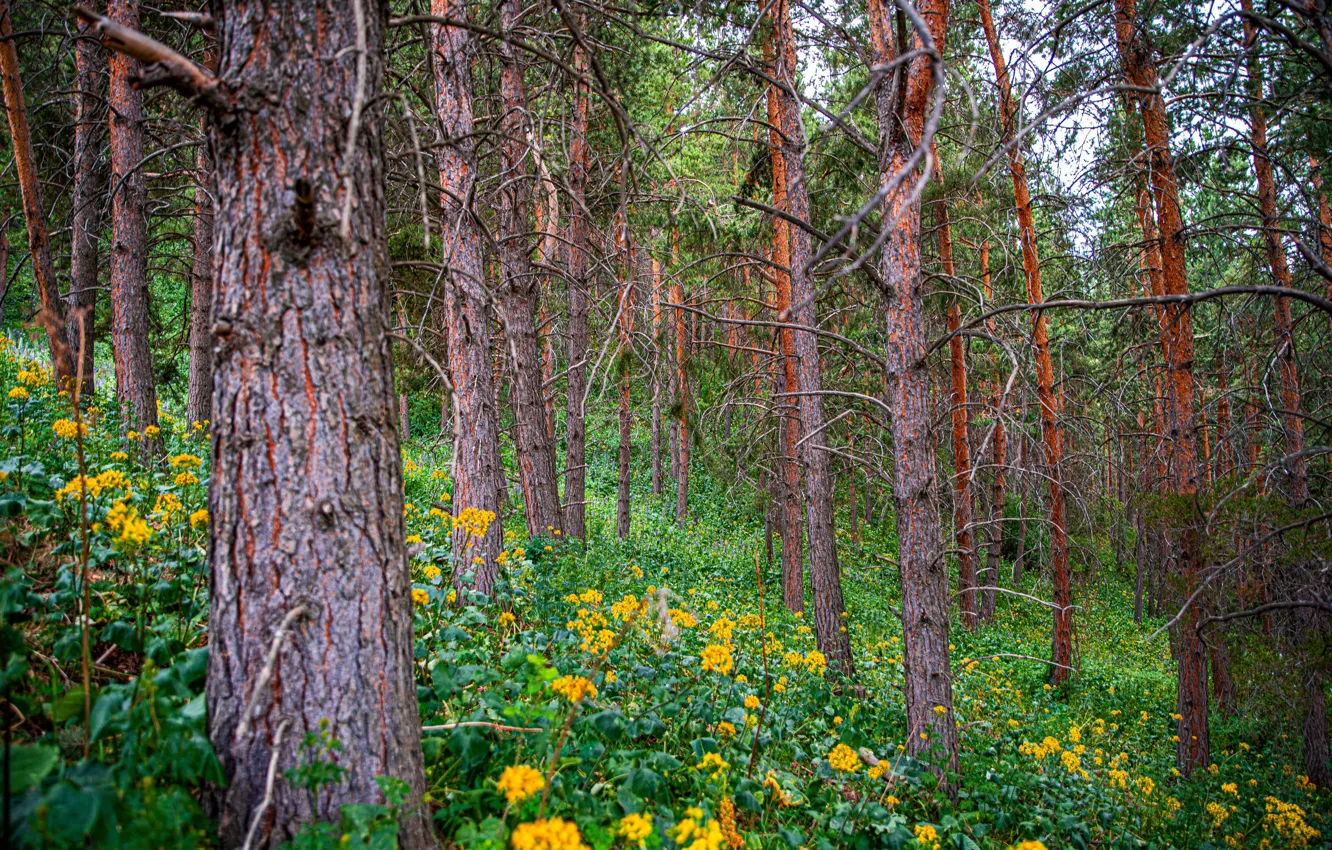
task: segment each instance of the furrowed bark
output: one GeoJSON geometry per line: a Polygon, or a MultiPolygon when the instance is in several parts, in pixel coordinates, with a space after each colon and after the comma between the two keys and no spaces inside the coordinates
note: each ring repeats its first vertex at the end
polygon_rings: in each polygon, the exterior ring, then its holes
{"type": "MultiPolygon", "coordinates": [[[[921,268],[920,203],[911,196],[919,174],[909,176],[885,196],[882,207],[883,222],[895,222],[883,244],[880,265],[886,320],[886,402],[893,411],[894,498],[899,546],[908,740],[907,751],[913,755],[932,757],[938,771],[955,769],[957,744],[949,662],[949,585],[937,496],[936,462],[929,404],[929,369],[924,355],[929,343],[921,268]]],[[[900,99],[889,75],[878,80],[874,93],[879,128],[878,163],[880,186],[885,186],[904,169],[913,151],[924,143],[925,119],[934,84],[934,66],[927,55],[918,55],[907,65],[900,99]]],[[[895,57],[893,25],[885,0],[869,0],[872,62],[887,65],[895,57]]],[[[931,0],[919,6],[937,52],[943,49],[949,11],[947,0],[931,0]]],[[[923,48],[921,34],[915,32],[910,47],[923,48]]]]}
{"type": "MultiPolygon", "coordinates": [[[[513,367],[511,390],[516,423],[516,451],[524,496],[528,532],[533,539],[562,529],[564,524],[559,497],[553,444],[547,434],[542,387],[540,355],[535,320],[539,280],[532,263],[528,242],[532,187],[527,163],[530,126],[522,67],[510,42],[499,41],[501,114],[500,167],[507,177],[500,190],[498,234],[504,331],[513,367]]],[[[498,6],[501,30],[509,33],[517,23],[519,0],[502,0],[498,6]]]]}
{"type": "MultiPolygon", "coordinates": [[[[575,82],[568,173],[567,177],[570,196],[569,243],[566,247],[568,276],[569,318],[568,380],[566,409],[565,532],[581,540],[586,534],[585,506],[586,494],[586,440],[584,399],[587,383],[590,242],[591,228],[585,199],[591,151],[586,138],[589,106],[589,90],[586,82],[589,60],[580,41],[574,48],[574,67],[583,77],[575,82]]],[[[660,492],[659,476],[654,492],[660,492]]]]}
{"type": "MultiPolygon", "coordinates": [[[[110,262],[110,294],[112,310],[112,337],[117,399],[126,429],[140,431],[157,424],[157,399],[149,332],[147,261],[147,189],[141,162],[143,158],[143,99],[135,84],[143,69],[137,60],[115,52],[109,57],[109,85],[112,198],[112,238],[110,262]]],[[[132,30],[139,30],[139,0],[110,0],[106,11],[109,19],[132,30]]],[[[144,444],[150,452],[160,451],[160,440],[144,439],[144,444]]]]}
{"type": "MultiPolygon", "coordinates": [[[[459,588],[469,586],[489,595],[499,569],[494,560],[503,547],[501,517],[505,486],[500,454],[499,415],[494,374],[490,361],[491,343],[490,294],[486,287],[482,235],[471,204],[478,172],[473,123],[473,90],[472,67],[476,51],[473,33],[463,28],[432,24],[430,30],[434,76],[436,115],[448,143],[438,149],[443,250],[447,272],[443,280],[447,343],[447,369],[452,387],[454,427],[454,474],[452,506],[455,518],[469,506],[496,514],[484,537],[469,548],[464,534],[453,539],[454,581],[459,588]]],[[[466,20],[466,0],[432,0],[432,14],[466,20]]]]}
{"type": "Polygon", "coordinates": [[[210,490],[211,637],[207,691],[208,730],[227,782],[205,795],[223,847],[240,847],[253,824],[258,847],[276,847],[314,819],[337,823],[343,804],[384,802],[375,776],[392,776],[407,782],[414,794],[400,823],[399,845],[413,850],[435,846],[423,806],[424,776],[414,675],[410,579],[405,551],[400,450],[394,406],[380,99],[387,6],[324,0],[222,0],[215,4],[221,76],[242,91],[264,91],[264,99],[211,125],[216,167],[213,471],[210,490]],[[256,820],[278,729],[290,726],[277,753],[278,770],[297,767],[301,739],[324,725],[343,747],[334,758],[348,773],[316,796],[283,781],[274,786],[272,805],[256,820]],[[260,675],[281,625],[291,628],[267,677],[260,675]],[[365,121],[351,133],[348,118],[363,106],[365,121]]]}
{"type": "Polygon", "coordinates": [[[76,370],[75,355],[67,341],[65,327],[65,313],[52,261],[46,214],[43,204],[40,182],[34,161],[30,130],[21,83],[16,45],[13,37],[10,4],[7,0],[0,7],[0,89],[3,93],[14,156],[14,160],[27,231],[34,278],[41,308],[36,319],[45,330],[52,359],[53,369],[58,385],[66,385],[75,378],[76,370]]]}
{"type": "MultiPolygon", "coordinates": [[[[954,460],[954,524],[959,566],[959,603],[963,625],[974,629],[979,623],[979,602],[975,588],[977,575],[976,556],[971,529],[975,515],[971,477],[970,449],[968,430],[967,381],[964,340],[959,334],[950,338],[951,407],[952,441],[954,460]]],[[[955,276],[951,230],[946,202],[939,203],[939,248],[943,274],[951,281],[955,276]]],[[[947,310],[948,332],[955,333],[961,329],[961,309],[957,299],[953,298],[947,310]]]]}
{"type": "MultiPolygon", "coordinates": [[[[1169,147],[1169,125],[1153,59],[1154,51],[1138,18],[1135,0],[1115,0],[1117,44],[1128,83],[1136,87],[1148,158],[1150,179],[1156,208],[1164,293],[1180,296],[1188,291],[1182,218],[1179,207],[1178,190],[1169,147]]],[[[1187,306],[1174,304],[1165,306],[1167,336],[1163,338],[1168,376],[1168,440],[1173,494],[1180,503],[1196,500],[1198,487],[1194,389],[1192,320],[1187,306]]],[[[1182,716],[1178,727],[1177,766],[1185,776],[1210,763],[1206,650],[1196,628],[1200,615],[1197,606],[1190,606],[1178,623],[1178,682],[1177,713],[1182,716]]],[[[1195,514],[1196,508],[1184,507],[1178,532],[1178,573],[1181,583],[1181,598],[1187,598],[1195,588],[1201,569],[1201,542],[1196,524],[1187,517],[1195,514]]]]}
{"type": "MultiPolygon", "coordinates": [[[[1315,157],[1309,156],[1311,180],[1317,205],[1317,239],[1323,261],[1332,266],[1332,211],[1324,187],[1320,163],[1315,157]]],[[[1332,281],[1325,281],[1325,291],[1328,298],[1332,300],[1332,281]]],[[[1332,327],[1332,314],[1327,319],[1332,327]]]]}
{"type": "MultiPolygon", "coordinates": [[[[780,496],[779,530],[782,543],[782,576],[783,600],[788,610],[796,613],[804,610],[804,582],[800,467],[797,448],[800,428],[797,394],[800,388],[794,333],[789,327],[780,327],[776,333],[781,391],[778,404],[781,477],[778,484],[780,496]]],[[[788,206],[788,181],[782,128],[785,122],[780,87],[769,83],[766,100],[769,129],[769,152],[771,163],[773,203],[775,208],[785,210],[788,206]]],[[[774,305],[777,316],[786,315],[792,307],[790,224],[784,219],[773,217],[772,274],[774,281],[774,305]]],[[[777,77],[776,29],[764,39],[764,54],[770,75],[777,77]]]]}
{"type": "MultiPolygon", "coordinates": [[[[1072,610],[1064,484],[1062,478],[1063,434],[1058,422],[1058,411],[1054,388],[1055,381],[1048,337],[1047,322],[1043,311],[1033,313],[1033,333],[1037,372],[1037,396],[1040,409],[1042,438],[1049,478],[1051,562],[1054,607],[1050,675],[1051,684],[1060,684],[1068,679],[1072,665],[1072,610]]],[[[1014,189],[1028,302],[1035,305],[1044,301],[1035,226],[1024,162],[1020,146],[1014,143],[1018,116],[1005,63],[992,17],[988,0],[977,0],[980,17],[995,70],[1000,102],[1003,138],[1006,144],[1009,169],[1014,189]]]]}
{"type": "Polygon", "coordinates": [[[82,394],[91,396],[95,389],[94,336],[99,270],[99,243],[106,189],[106,171],[100,156],[105,133],[105,85],[103,81],[106,59],[97,41],[90,37],[79,37],[75,44],[76,109],[73,160],[70,275],[71,283],[67,298],[66,336],[77,358],[81,329],[84,334],[82,394]]]}

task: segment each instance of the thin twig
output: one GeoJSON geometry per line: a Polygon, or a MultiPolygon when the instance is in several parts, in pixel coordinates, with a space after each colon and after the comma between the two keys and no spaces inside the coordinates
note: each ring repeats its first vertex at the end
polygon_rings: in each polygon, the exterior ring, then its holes
{"type": "Polygon", "coordinates": [[[249,734],[252,720],[258,709],[260,700],[272,678],[283,641],[297,621],[306,615],[305,605],[298,605],[287,612],[272,639],[265,663],[257,679],[250,701],[242,714],[233,739],[238,742],[249,734]]]}

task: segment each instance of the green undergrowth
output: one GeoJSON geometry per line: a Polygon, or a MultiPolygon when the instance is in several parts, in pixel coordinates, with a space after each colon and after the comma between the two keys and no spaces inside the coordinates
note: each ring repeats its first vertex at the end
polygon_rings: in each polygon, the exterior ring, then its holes
{"type": "MultiPolygon", "coordinates": [[[[866,526],[859,544],[840,534],[847,618],[858,667],[854,687],[827,675],[807,618],[781,607],[779,567],[764,557],[761,515],[749,492],[698,470],[686,526],[673,523],[674,497],[647,493],[646,458],[636,455],[632,532],[625,541],[614,537],[615,462],[610,429],[593,425],[589,449],[589,535],[585,544],[553,533],[528,540],[518,515],[506,516],[502,579],[490,600],[450,590],[447,454],[435,440],[415,440],[405,452],[420,709],[424,733],[429,806],[445,843],[473,848],[676,847],[1008,848],[1026,842],[1081,848],[1330,846],[1330,797],[1297,776],[1299,734],[1286,726],[1278,659],[1237,646],[1236,669],[1259,685],[1243,688],[1240,717],[1213,716],[1214,766],[1186,780],[1174,771],[1174,667],[1160,619],[1134,623],[1131,577],[1114,568],[1107,540],[1089,539],[1105,563],[1082,564],[1075,593],[1079,670],[1065,687],[1047,686],[1050,619],[1046,606],[1025,597],[1001,594],[995,619],[971,633],[954,626],[950,656],[961,745],[951,797],[927,762],[906,757],[899,592],[892,527],[866,526]]],[[[222,777],[206,737],[203,694],[207,655],[206,426],[162,416],[166,461],[144,468],[111,415],[91,408],[86,423],[91,673],[86,717],[81,662],[82,531],[74,423],[46,373],[20,357],[0,353],[0,525],[3,686],[13,705],[10,810],[20,844],[35,847],[200,847],[215,840],[197,802],[201,787],[222,777]]],[[[349,807],[339,824],[311,825],[297,847],[393,846],[401,807],[418,805],[386,776],[384,805],[349,807]]],[[[315,789],[340,780],[338,731],[330,727],[302,746],[299,762],[277,779],[315,789]]],[[[1022,592],[1047,599],[1050,587],[1029,557],[1022,592]]]]}

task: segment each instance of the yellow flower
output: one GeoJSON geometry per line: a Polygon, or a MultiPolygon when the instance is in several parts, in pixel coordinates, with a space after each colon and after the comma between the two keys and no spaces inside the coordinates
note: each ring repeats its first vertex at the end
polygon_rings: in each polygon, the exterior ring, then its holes
{"type": "Polygon", "coordinates": [[[137,441],[140,437],[140,433],[134,430],[127,431],[126,438],[130,441],[137,441]]]}
{"type": "Polygon", "coordinates": [[[615,833],[625,839],[627,844],[637,844],[641,848],[645,846],[645,839],[649,837],[653,831],[651,814],[630,813],[620,820],[615,833]]]}
{"type": "Polygon", "coordinates": [[[937,705],[932,708],[934,713],[938,715],[942,715],[946,714],[947,710],[945,706],[941,705],[937,705]]]}
{"type": "Polygon", "coordinates": [[[201,525],[207,525],[210,519],[210,515],[208,509],[200,509],[191,513],[189,517],[189,522],[192,528],[196,528],[201,525]]]}
{"type": "Polygon", "coordinates": [[[830,767],[840,773],[848,774],[856,772],[861,767],[861,760],[858,754],[845,743],[838,743],[829,754],[828,759],[830,767]]]}
{"type": "Polygon", "coordinates": [[[512,850],[586,850],[587,845],[582,842],[580,834],[575,824],[558,817],[552,817],[518,825],[514,830],[511,837],[512,850]]]}
{"type": "Polygon", "coordinates": [[[916,841],[922,845],[926,845],[937,841],[938,837],[936,829],[931,824],[918,824],[914,829],[916,841]]]}
{"type": "Polygon", "coordinates": [[[169,463],[173,468],[190,469],[196,469],[201,467],[203,463],[202,459],[197,456],[187,453],[183,453],[169,458],[169,463]]]}
{"type": "Polygon", "coordinates": [[[544,788],[545,782],[543,775],[535,769],[526,765],[513,765],[505,768],[497,782],[497,790],[503,792],[509,805],[522,802],[544,788]]]}
{"type": "Polygon", "coordinates": [[[1028,840],[1013,846],[1008,850],[1048,850],[1045,844],[1036,840],[1028,840]]]}
{"type": "Polygon", "coordinates": [[[726,675],[730,673],[734,665],[731,649],[727,644],[709,644],[704,650],[701,656],[701,665],[703,670],[707,671],[716,672],[722,675],[726,675]]]}
{"type": "Polygon", "coordinates": [[[445,601],[451,605],[456,603],[457,599],[457,594],[456,590],[450,590],[446,596],[445,601]]]}
{"type": "Polygon", "coordinates": [[[407,535],[404,542],[409,545],[417,544],[421,544],[423,541],[420,535],[417,534],[407,535]]]}
{"type": "Polygon", "coordinates": [[[88,432],[86,425],[79,424],[67,419],[61,418],[52,423],[52,429],[57,436],[64,439],[72,439],[78,436],[87,436],[88,432]]]}
{"type": "Polygon", "coordinates": [[[128,453],[119,451],[112,451],[109,456],[112,461],[123,461],[127,460],[129,456],[128,453]]]}
{"type": "Polygon", "coordinates": [[[429,595],[426,590],[419,588],[413,588],[411,593],[412,600],[415,605],[425,605],[429,603],[429,595]]]}
{"type": "Polygon", "coordinates": [[[175,476],[174,483],[178,486],[191,486],[199,483],[199,478],[189,471],[182,471],[175,476]]]}
{"type": "Polygon", "coordinates": [[[1208,802],[1205,807],[1205,811],[1211,819],[1213,828],[1219,827],[1221,823],[1229,817],[1230,811],[1223,805],[1213,802],[1208,802]]]}
{"type": "Polygon", "coordinates": [[[9,398],[15,400],[27,400],[30,396],[26,388],[22,386],[15,386],[9,390],[8,395],[9,398]]]}
{"type": "Polygon", "coordinates": [[[1223,792],[1238,796],[1238,791],[1237,784],[1232,782],[1233,783],[1222,783],[1221,789],[1223,792]]]}
{"type": "Polygon", "coordinates": [[[751,710],[757,710],[760,706],[760,699],[754,694],[748,694],[744,700],[744,708],[751,710]]]}
{"type": "Polygon", "coordinates": [[[826,669],[826,658],[819,650],[812,650],[804,657],[804,664],[809,671],[816,675],[823,675],[826,669]]]}
{"type": "Polygon", "coordinates": [[[723,721],[717,725],[717,734],[721,737],[733,737],[737,735],[737,729],[731,722],[723,721]]]}
{"type": "Polygon", "coordinates": [[[586,677],[565,675],[558,678],[550,684],[551,689],[563,696],[572,703],[577,703],[585,697],[590,698],[595,698],[597,694],[597,688],[586,677]]]}
{"type": "Polygon", "coordinates": [[[669,835],[677,844],[690,850],[720,850],[725,840],[720,825],[716,820],[705,818],[701,810],[696,808],[691,808],[686,811],[686,817],[682,819],[670,830],[669,835]]]}
{"type": "Polygon", "coordinates": [[[729,796],[723,796],[719,803],[718,821],[727,846],[731,850],[740,850],[744,845],[744,840],[736,828],[736,820],[734,803],[729,796]]]}
{"type": "Polygon", "coordinates": [[[506,611],[501,613],[497,619],[497,623],[500,628],[506,630],[514,626],[516,622],[516,618],[513,613],[506,611]]]}
{"type": "Polygon", "coordinates": [[[144,430],[143,435],[144,439],[153,439],[160,435],[160,427],[153,425],[149,425],[144,430]]]}
{"type": "Polygon", "coordinates": [[[707,772],[714,778],[730,767],[729,763],[722,758],[718,753],[713,752],[705,753],[701,761],[696,767],[696,769],[707,772]]]}

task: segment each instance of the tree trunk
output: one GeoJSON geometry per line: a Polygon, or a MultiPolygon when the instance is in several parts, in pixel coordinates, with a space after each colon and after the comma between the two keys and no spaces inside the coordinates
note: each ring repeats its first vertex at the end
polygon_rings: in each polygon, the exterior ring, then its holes
{"type": "Polygon", "coordinates": [[[76,124],[74,137],[70,268],[71,285],[67,297],[66,338],[77,357],[82,332],[83,345],[81,394],[89,395],[95,391],[94,335],[99,271],[99,241],[105,203],[106,173],[100,157],[106,124],[103,74],[107,61],[96,39],[89,37],[79,37],[75,44],[76,102],[76,124]]]}
{"type": "MultiPolygon", "coordinates": [[[[1311,180],[1317,205],[1317,233],[1321,256],[1325,263],[1332,265],[1332,211],[1323,184],[1320,162],[1311,155],[1309,159],[1311,174],[1311,180]]],[[[1325,284],[1326,297],[1332,300],[1332,280],[1327,280],[1325,284]]],[[[1332,326],[1332,316],[1328,316],[1328,321],[1332,326]]]]}
{"type": "Polygon", "coordinates": [[[64,385],[73,380],[76,373],[75,355],[66,339],[64,306],[60,296],[52,259],[46,215],[42,200],[41,187],[33,155],[30,131],[19,71],[16,43],[12,37],[10,3],[6,0],[0,7],[0,88],[3,92],[14,155],[15,170],[18,181],[28,236],[34,279],[41,307],[37,320],[46,332],[57,384],[64,385]]]}
{"type": "Polygon", "coordinates": [[[421,797],[425,785],[412,657],[413,639],[409,571],[405,554],[400,449],[394,412],[383,165],[380,115],[383,36],[388,8],[298,0],[255,5],[225,0],[213,6],[221,50],[220,76],[241,91],[265,91],[264,108],[234,110],[211,130],[217,164],[215,360],[210,556],[212,583],[207,710],[210,736],[227,784],[211,790],[206,803],[217,819],[221,847],[239,847],[254,826],[254,847],[276,847],[314,819],[337,822],[343,804],[383,802],[376,776],[394,776],[414,791],[398,835],[404,849],[435,845],[421,797]],[[298,766],[303,735],[320,733],[324,723],[342,747],[335,758],[347,775],[315,796],[282,780],[273,785],[272,804],[260,812],[273,749],[279,773],[298,766]],[[265,665],[271,647],[277,650],[273,667],[265,665]]]}
{"type": "MultiPolygon", "coordinates": [[[[1005,498],[1007,438],[1001,406],[1005,384],[1003,360],[997,357],[994,381],[994,395],[993,474],[991,480],[990,506],[987,539],[986,574],[981,584],[987,588],[982,593],[982,618],[988,621],[995,617],[1000,562],[1005,511],[1005,498]]],[[[989,265],[990,242],[985,240],[981,244],[980,259],[984,296],[987,305],[994,303],[989,265]]],[[[997,322],[992,318],[988,321],[987,328],[992,336],[997,336],[997,322]]]]}
{"type": "MultiPolygon", "coordinates": [[[[792,335],[796,357],[798,397],[796,403],[803,440],[801,444],[805,490],[805,517],[817,645],[832,667],[848,678],[855,675],[845,611],[835,535],[833,479],[830,467],[821,390],[822,378],[817,336],[810,331],[793,331],[792,335]]],[[[796,51],[787,0],[779,0],[768,7],[775,38],[775,77],[784,84],[777,91],[781,133],[779,137],[785,183],[785,205],[777,207],[801,222],[810,220],[808,185],[804,166],[805,136],[797,102],[791,92],[797,90],[796,51]]],[[[800,227],[787,227],[791,304],[788,315],[779,314],[778,319],[806,327],[818,326],[814,289],[806,269],[812,256],[809,233],[800,227]]]]}
{"type": "Polygon", "coordinates": [[[661,455],[662,429],[661,406],[662,388],[661,371],[663,367],[662,350],[664,343],[664,328],[662,323],[660,261],[654,256],[651,260],[651,274],[652,366],[651,436],[650,452],[651,476],[651,494],[661,495],[663,488],[662,460],[661,455]]]}
{"type": "Polygon", "coordinates": [[[1218,628],[1209,635],[1209,644],[1208,648],[1211,670],[1213,694],[1218,708],[1225,715],[1233,717],[1236,713],[1236,684],[1230,672],[1230,656],[1226,632],[1222,623],[1222,628],[1218,628]]]}
{"type": "Polygon", "coordinates": [[[186,418],[188,423],[204,423],[212,419],[212,340],[214,189],[212,158],[206,143],[200,145],[196,152],[194,256],[191,274],[191,300],[186,418]]]}
{"type": "Polygon", "coordinates": [[[633,250],[629,246],[627,224],[621,222],[619,239],[622,256],[623,279],[618,310],[618,323],[620,352],[618,357],[620,398],[618,416],[619,424],[618,480],[617,503],[617,533],[620,538],[627,538],[630,531],[630,506],[632,414],[631,402],[632,370],[632,339],[634,331],[635,303],[635,279],[638,269],[633,250]]]}
{"type": "MultiPolygon", "coordinates": [[[[539,346],[535,324],[538,278],[533,267],[528,244],[532,188],[528,171],[528,105],[523,79],[523,69],[511,44],[500,40],[500,96],[502,102],[500,156],[500,167],[506,178],[499,191],[498,251],[500,263],[503,322],[513,369],[511,393],[516,423],[516,452],[524,496],[529,536],[535,538],[563,528],[563,518],[559,499],[554,448],[546,429],[539,346]]],[[[499,7],[500,28],[506,33],[512,30],[519,16],[519,0],[501,0],[499,7]]]]}
{"type": "MultiPolygon", "coordinates": [[[[860,545],[857,489],[856,482],[856,464],[852,461],[846,462],[848,494],[848,513],[850,521],[851,538],[854,545],[860,545]]],[[[849,453],[854,455],[854,435],[849,437],[848,448],[849,453]]]]}
{"type": "MultiPolygon", "coordinates": [[[[586,83],[578,79],[574,84],[574,106],[570,130],[570,155],[567,178],[569,194],[569,243],[567,247],[569,314],[569,342],[566,410],[565,499],[565,533],[580,539],[586,536],[585,506],[586,496],[586,438],[584,400],[587,384],[589,256],[591,223],[585,205],[585,197],[591,153],[586,139],[589,107],[589,90],[586,83]]],[[[585,79],[588,72],[588,56],[579,40],[574,46],[574,67],[585,79]]]]}
{"type": "MultiPolygon", "coordinates": [[[[782,475],[779,485],[781,507],[779,528],[782,544],[782,582],[784,603],[789,611],[799,612],[804,610],[803,542],[797,443],[800,429],[797,399],[799,384],[794,335],[789,327],[780,327],[776,334],[780,389],[777,407],[779,418],[779,457],[782,475]]],[[[771,162],[773,204],[776,209],[787,209],[788,182],[783,141],[784,114],[779,86],[770,83],[767,92],[767,111],[769,126],[769,153],[771,162]]],[[[773,230],[771,271],[774,279],[774,307],[779,320],[792,308],[790,226],[786,220],[774,216],[772,223],[773,230]]],[[[769,73],[775,79],[778,71],[774,35],[764,39],[764,54],[769,73]]]]}
{"type": "MultiPolygon", "coordinates": [[[[676,317],[675,339],[676,347],[676,377],[678,417],[678,468],[675,519],[677,525],[684,525],[688,515],[688,494],[690,451],[689,410],[689,384],[686,370],[688,331],[686,320],[686,312],[682,306],[678,306],[675,311],[676,317]]],[[[677,305],[684,305],[684,289],[677,275],[672,285],[671,298],[677,305]]]]}
{"type": "MultiPolygon", "coordinates": [[[[1064,486],[1062,480],[1063,435],[1057,419],[1058,412],[1054,389],[1054,375],[1044,311],[1033,315],[1033,332],[1037,364],[1037,391],[1050,494],[1050,526],[1052,585],[1054,605],[1050,676],[1053,685],[1068,680],[1072,665],[1072,609],[1064,486]]],[[[1007,69],[987,0],[976,0],[996,74],[1000,102],[1002,129],[1015,196],[1028,303],[1038,304],[1044,301],[1036,233],[1024,162],[1020,146],[1015,141],[1018,119],[1017,105],[1013,101],[1007,69]]]]}
{"type": "MultiPolygon", "coordinates": [[[[1188,291],[1182,218],[1179,210],[1178,191],[1169,148],[1169,125],[1153,59],[1153,49],[1138,21],[1135,0],[1115,0],[1118,49],[1129,84],[1135,87],[1143,122],[1150,177],[1157,213],[1157,229],[1165,295],[1184,295],[1188,291]]],[[[1168,334],[1162,338],[1169,378],[1169,407],[1167,444],[1170,449],[1173,495],[1182,503],[1196,500],[1198,488],[1191,315],[1186,305],[1171,304],[1165,307],[1168,334]]],[[[1206,652],[1196,628],[1200,615],[1197,606],[1189,606],[1177,625],[1179,653],[1177,713],[1182,716],[1178,726],[1177,766],[1185,776],[1210,762],[1206,652]]],[[[1196,507],[1182,507],[1177,548],[1183,598],[1191,594],[1199,579],[1201,560],[1199,530],[1189,517],[1196,515],[1196,507]]]]}
{"type": "MultiPolygon", "coordinates": [[[[933,65],[924,55],[917,55],[906,65],[904,90],[899,98],[890,76],[879,80],[874,92],[879,128],[878,159],[879,182],[885,192],[881,220],[894,223],[887,233],[879,262],[886,312],[886,401],[894,413],[891,422],[894,462],[894,487],[901,581],[908,753],[932,754],[937,770],[956,767],[957,731],[952,708],[952,675],[949,664],[949,584],[937,498],[935,445],[929,402],[929,373],[924,354],[931,340],[925,310],[920,254],[920,203],[913,195],[917,174],[889,188],[923,144],[925,117],[935,83],[933,65]]],[[[872,63],[887,65],[896,57],[892,22],[886,0],[869,0],[872,63]]],[[[949,10],[947,0],[929,0],[919,7],[937,51],[942,52],[949,10]]],[[[920,32],[913,34],[911,49],[924,47],[920,32]]]]}
{"type": "MultiPolygon", "coordinates": [[[[1267,121],[1263,106],[1264,90],[1261,61],[1257,51],[1257,30],[1249,18],[1243,18],[1250,98],[1251,138],[1264,243],[1272,275],[1277,285],[1289,289],[1292,285],[1291,275],[1281,237],[1281,226],[1277,206],[1277,192],[1267,141],[1267,121]]],[[[1286,454],[1293,458],[1284,464],[1287,498],[1295,508],[1303,507],[1309,500],[1309,486],[1305,462],[1299,455],[1304,447],[1302,407],[1290,299],[1278,296],[1274,301],[1275,356],[1279,381],[1286,454]]],[[[1252,13],[1252,0],[1241,0],[1241,10],[1252,13]]]]}
{"type": "MultiPolygon", "coordinates": [[[[452,142],[438,148],[442,241],[448,274],[443,278],[447,359],[453,410],[453,475],[452,508],[456,519],[468,507],[492,512],[495,516],[479,542],[457,533],[453,538],[454,582],[460,589],[470,585],[483,594],[490,594],[499,569],[494,560],[504,546],[501,523],[506,485],[501,460],[495,374],[490,361],[492,340],[489,295],[485,282],[482,231],[467,200],[473,195],[477,169],[476,141],[473,135],[473,93],[472,64],[476,51],[473,33],[463,28],[431,24],[429,34],[434,78],[436,115],[443,133],[452,142]]],[[[466,0],[432,0],[432,14],[460,20],[467,18],[466,0]]]]}
{"type": "MultiPolygon", "coordinates": [[[[972,529],[975,514],[971,481],[970,449],[968,431],[967,381],[964,338],[957,333],[961,328],[961,309],[957,299],[953,298],[947,310],[948,331],[953,334],[950,340],[951,408],[952,442],[954,461],[954,525],[959,567],[959,604],[963,625],[973,629],[978,625],[976,552],[973,544],[972,529]]],[[[943,273],[950,287],[955,275],[951,230],[946,201],[941,201],[938,208],[940,257],[943,273]]]]}

